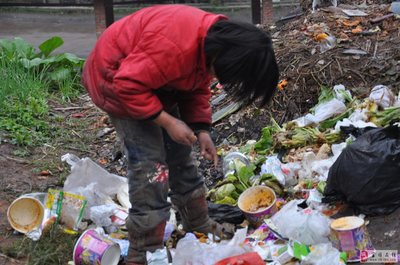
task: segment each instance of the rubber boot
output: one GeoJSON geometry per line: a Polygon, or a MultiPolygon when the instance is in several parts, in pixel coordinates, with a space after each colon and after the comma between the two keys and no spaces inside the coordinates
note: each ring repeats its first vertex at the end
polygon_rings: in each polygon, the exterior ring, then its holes
{"type": "Polygon", "coordinates": [[[183,229],[188,232],[191,231],[199,232],[205,234],[211,233],[217,236],[221,239],[229,239],[233,237],[234,233],[234,227],[224,226],[216,222],[209,217],[208,212],[208,207],[206,199],[206,187],[201,188],[197,189],[190,193],[183,196],[174,194],[171,196],[171,200],[178,210],[182,218],[183,229]]]}
{"type": "Polygon", "coordinates": [[[159,224],[153,229],[144,233],[139,232],[130,224],[128,218],[127,225],[129,236],[129,246],[128,255],[126,259],[126,265],[146,265],[147,263],[146,252],[148,251],[152,252],[158,249],[163,248],[163,240],[166,222],[165,220],[159,224]]]}

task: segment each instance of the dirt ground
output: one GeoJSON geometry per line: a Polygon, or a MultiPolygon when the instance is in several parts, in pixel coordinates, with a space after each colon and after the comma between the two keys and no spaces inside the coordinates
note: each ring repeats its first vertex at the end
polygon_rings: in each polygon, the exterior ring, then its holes
{"type": "MultiPolygon", "coordinates": [[[[84,139],[92,141],[85,150],[59,145],[57,152],[49,152],[53,147],[44,147],[36,151],[29,157],[18,157],[14,155],[15,147],[7,143],[0,143],[0,248],[8,245],[22,235],[15,235],[7,222],[6,211],[12,200],[22,194],[34,191],[45,191],[60,184],[60,176],[68,174],[68,167],[60,161],[60,155],[69,152],[73,152],[80,156],[89,156],[95,161],[100,163],[111,172],[123,175],[124,167],[118,161],[118,148],[115,143],[115,133],[100,137],[98,137],[98,132],[110,126],[106,123],[90,127],[104,115],[94,108],[83,111],[65,112],[66,116],[71,117],[75,113],[83,113],[88,119],[88,127],[76,132],[81,135],[86,134],[92,137],[84,139]],[[43,162],[53,160],[59,161],[51,167],[57,169],[49,176],[43,176],[40,172],[43,168],[43,162]]],[[[0,38],[6,38],[21,37],[36,45],[48,38],[57,35],[63,38],[65,42],[59,51],[74,53],[85,58],[96,41],[94,19],[91,14],[55,14],[0,12],[0,38]]],[[[285,121],[303,113],[305,109],[314,105],[317,97],[315,85],[301,100],[306,101],[301,107],[295,104],[283,105],[280,99],[286,96],[279,95],[277,100],[270,108],[253,110],[246,109],[237,114],[237,122],[232,126],[228,118],[215,125],[212,135],[218,145],[227,139],[231,139],[236,144],[246,140],[259,138],[261,129],[268,123],[270,113],[276,113],[277,121],[285,121]],[[238,136],[234,140],[231,136],[238,136]]],[[[388,216],[368,218],[370,222],[368,228],[375,248],[381,250],[400,250],[400,208],[394,213],[388,216]]],[[[212,169],[208,163],[200,161],[200,173],[206,175],[213,175],[215,180],[222,175],[221,168],[212,169]]],[[[4,254],[0,253],[0,264],[25,264],[24,261],[18,261],[10,259],[4,254]]],[[[235,15],[237,19],[249,21],[249,10],[235,15]]],[[[88,104],[86,100],[83,104],[88,104]]],[[[301,91],[297,93],[305,93],[301,91]]]]}

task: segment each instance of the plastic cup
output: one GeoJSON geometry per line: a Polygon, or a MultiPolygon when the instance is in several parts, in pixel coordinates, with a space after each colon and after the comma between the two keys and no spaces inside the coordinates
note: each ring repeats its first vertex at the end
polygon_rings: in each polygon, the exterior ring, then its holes
{"type": "Polygon", "coordinates": [[[38,197],[37,199],[37,194],[26,194],[14,200],[7,210],[7,214],[8,220],[12,228],[21,233],[25,234],[38,228],[40,228],[44,217],[44,207],[42,203],[38,197]]]}
{"type": "Polygon", "coordinates": [[[94,264],[109,265],[117,265],[120,259],[121,254],[121,250],[118,244],[111,240],[103,236],[98,233],[93,229],[89,229],[84,232],[80,237],[75,245],[73,253],[73,258],[75,265],[90,265],[94,264]]]}
{"type": "Polygon", "coordinates": [[[349,216],[337,219],[332,222],[330,227],[331,229],[330,239],[334,247],[338,249],[342,252],[346,252],[348,262],[360,262],[362,253],[366,251],[372,255],[374,249],[370,240],[370,237],[365,225],[365,221],[361,218],[354,216],[349,216]]]}
{"type": "Polygon", "coordinates": [[[257,226],[261,225],[265,219],[269,218],[277,212],[276,201],[276,197],[275,193],[270,187],[260,185],[249,188],[242,193],[239,197],[238,202],[238,206],[245,216],[246,218],[252,225],[257,226]]]}

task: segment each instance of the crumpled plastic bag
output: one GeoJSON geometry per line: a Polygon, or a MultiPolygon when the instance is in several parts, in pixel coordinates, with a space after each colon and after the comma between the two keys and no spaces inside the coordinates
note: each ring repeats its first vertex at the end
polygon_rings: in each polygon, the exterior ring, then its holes
{"type": "Polygon", "coordinates": [[[218,243],[214,243],[210,244],[202,243],[196,238],[186,236],[178,242],[173,260],[173,265],[185,265],[189,264],[194,265],[212,265],[221,260],[230,257],[243,254],[248,252],[252,252],[252,248],[242,243],[246,240],[247,228],[243,228],[236,231],[234,237],[229,241],[225,241],[218,243]]]}
{"type": "Polygon", "coordinates": [[[301,262],[301,265],[344,265],[345,263],[341,260],[340,256],[340,252],[335,248],[333,247],[331,243],[328,243],[324,244],[320,244],[313,246],[313,249],[310,254],[303,258],[301,262]]]}
{"type": "Polygon", "coordinates": [[[291,239],[307,245],[312,245],[329,242],[328,237],[330,233],[330,219],[319,212],[309,208],[303,209],[297,206],[303,201],[301,200],[293,200],[288,203],[271,218],[273,223],[278,229],[278,231],[283,237],[291,239]]]}
{"type": "Polygon", "coordinates": [[[315,113],[313,114],[310,113],[304,116],[294,120],[298,125],[298,126],[303,127],[312,124],[317,124],[338,114],[340,114],[346,111],[347,109],[345,104],[340,100],[336,98],[333,99],[319,105],[315,108],[315,113]]]}
{"type": "MultiPolygon", "coordinates": [[[[89,158],[80,158],[72,154],[66,154],[62,156],[61,160],[67,162],[71,167],[71,172],[64,184],[64,191],[65,191],[84,196],[87,200],[87,205],[86,209],[89,209],[93,206],[112,204],[116,204],[112,199],[116,196],[121,205],[128,210],[131,206],[128,199],[124,198],[129,198],[128,191],[128,184],[127,179],[108,172],[89,158]]],[[[85,211],[85,218],[89,218],[89,212],[85,211]]]]}
{"type": "MultiPolygon", "coordinates": [[[[321,4],[321,0],[313,0],[312,5],[312,10],[315,11],[316,7],[321,4]]],[[[335,7],[337,7],[337,0],[330,0],[331,4],[335,7]]]]}
{"type": "Polygon", "coordinates": [[[294,184],[295,180],[295,173],[292,169],[292,168],[287,166],[279,160],[277,156],[269,156],[262,166],[261,165],[260,175],[266,174],[270,174],[274,175],[281,185],[289,185],[294,184]]]}
{"type": "Polygon", "coordinates": [[[393,106],[396,100],[395,96],[393,93],[387,86],[383,85],[377,85],[372,89],[370,94],[369,99],[374,102],[379,106],[383,108],[385,108],[393,106]]]}

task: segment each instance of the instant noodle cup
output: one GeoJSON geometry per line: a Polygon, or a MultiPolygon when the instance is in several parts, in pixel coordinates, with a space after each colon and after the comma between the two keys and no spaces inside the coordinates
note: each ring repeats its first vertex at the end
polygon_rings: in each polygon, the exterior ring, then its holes
{"type": "Polygon", "coordinates": [[[331,229],[330,239],[334,247],[347,254],[347,262],[357,262],[361,261],[361,256],[363,252],[373,253],[374,249],[370,240],[370,237],[365,225],[365,221],[361,218],[354,216],[350,216],[337,219],[332,222],[330,227],[331,229]]]}
{"type": "Polygon", "coordinates": [[[73,254],[73,258],[75,265],[117,265],[120,259],[121,250],[118,244],[108,238],[103,236],[98,233],[93,229],[89,229],[84,232],[78,240],[74,248],[73,254]]]}
{"type": "Polygon", "coordinates": [[[240,196],[238,200],[238,206],[245,216],[248,221],[253,225],[258,226],[262,224],[265,219],[269,218],[277,212],[276,201],[276,197],[275,193],[270,187],[260,185],[249,188],[243,192],[240,196]]]}
{"type": "Polygon", "coordinates": [[[13,229],[21,233],[25,234],[36,229],[40,229],[44,216],[44,206],[39,198],[36,193],[30,194],[23,195],[18,198],[12,202],[7,211],[8,220],[13,229]]]}

